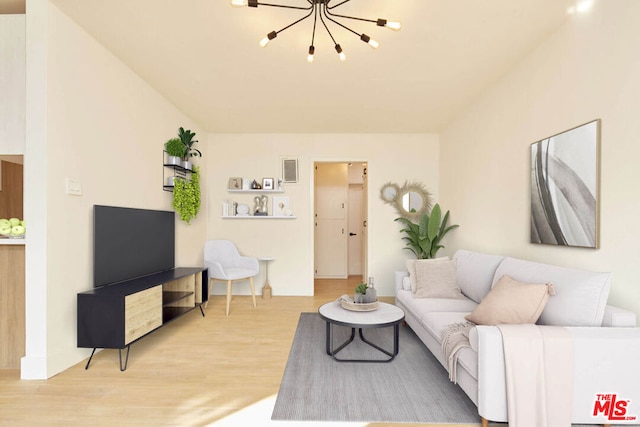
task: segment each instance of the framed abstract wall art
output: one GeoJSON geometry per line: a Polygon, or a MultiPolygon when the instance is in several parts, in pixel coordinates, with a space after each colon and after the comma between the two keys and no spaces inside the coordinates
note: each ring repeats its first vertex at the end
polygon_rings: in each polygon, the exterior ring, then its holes
{"type": "Polygon", "coordinates": [[[534,143],[531,146],[531,243],[592,248],[599,248],[599,184],[600,120],[598,119],[534,143]]]}

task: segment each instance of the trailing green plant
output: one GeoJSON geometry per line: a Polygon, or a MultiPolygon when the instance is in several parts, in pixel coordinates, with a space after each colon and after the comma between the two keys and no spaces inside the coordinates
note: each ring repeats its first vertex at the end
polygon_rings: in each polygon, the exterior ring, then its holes
{"type": "Polygon", "coordinates": [[[199,212],[201,204],[200,179],[199,168],[194,166],[190,180],[180,179],[176,179],[174,185],[172,206],[179,215],[181,220],[182,220],[189,224],[192,219],[196,217],[199,212]]]}
{"type": "Polygon", "coordinates": [[[366,294],[367,288],[367,284],[365,283],[361,283],[356,286],[355,291],[356,294],[366,294]]]}
{"type": "Polygon", "coordinates": [[[181,158],[185,157],[185,146],[179,138],[173,138],[168,140],[165,144],[165,150],[169,156],[173,156],[181,158]]]}
{"type": "Polygon", "coordinates": [[[190,130],[186,130],[181,126],[178,131],[178,136],[185,148],[184,154],[183,156],[184,160],[189,160],[189,157],[201,157],[202,153],[197,149],[192,146],[199,141],[197,140],[193,140],[195,133],[190,130]]]}
{"type": "Polygon", "coordinates": [[[408,219],[403,217],[394,220],[402,222],[406,227],[399,231],[407,235],[402,239],[406,241],[406,248],[415,254],[417,259],[425,259],[434,258],[439,249],[444,248],[440,243],[443,237],[450,231],[460,225],[455,225],[447,226],[449,215],[448,210],[442,218],[441,214],[441,209],[438,203],[434,205],[429,216],[426,212],[419,218],[418,223],[414,223],[408,219]]]}

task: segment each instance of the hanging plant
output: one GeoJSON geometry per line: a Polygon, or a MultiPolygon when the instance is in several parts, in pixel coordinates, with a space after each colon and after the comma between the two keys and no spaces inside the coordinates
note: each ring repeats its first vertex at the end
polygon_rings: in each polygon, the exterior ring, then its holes
{"type": "Polygon", "coordinates": [[[190,180],[182,179],[176,179],[173,190],[173,199],[172,206],[179,215],[181,220],[182,220],[189,224],[192,219],[196,217],[199,212],[201,203],[200,181],[199,168],[194,165],[190,180]]]}

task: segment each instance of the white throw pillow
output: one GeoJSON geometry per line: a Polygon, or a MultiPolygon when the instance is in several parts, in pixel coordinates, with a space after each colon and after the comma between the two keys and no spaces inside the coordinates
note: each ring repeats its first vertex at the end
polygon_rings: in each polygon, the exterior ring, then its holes
{"type": "Polygon", "coordinates": [[[409,273],[410,283],[411,287],[411,291],[415,294],[417,290],[416,271],[416,263],[426,263],[424,264],[433,263],[447,261],[450,259],[447,257],[439,257],[441,258],[429,259],[421,259],[419,260],[415,259],[411,259],[406,261],[406,266],[409,273]]]}
{"type": "Polygon", "coordinates": [[[416,298],[435,298],[458,299],[466,299],[460,290],[456,282],[455,261],[450,260],[438,261],[440,262],[423,263],[417,262],[415,265],[416,273],[417,289],[415,295],[416,298]]]}

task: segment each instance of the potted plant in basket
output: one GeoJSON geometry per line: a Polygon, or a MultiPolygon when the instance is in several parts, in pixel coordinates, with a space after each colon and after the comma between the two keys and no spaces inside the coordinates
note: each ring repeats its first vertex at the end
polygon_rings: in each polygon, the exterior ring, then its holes
{"type": "Polygon", "coordinates": [[[180,127],[178,133],[179,138],[182,143],[184,147],[183,160],[183,167],[188,170],[192,170],[192,162],[190,161],[190,157],[201,157],[202,153],[197,149],[192,146],[198,141],[193,139],[195,135],[195,133],[180,127]]]}

